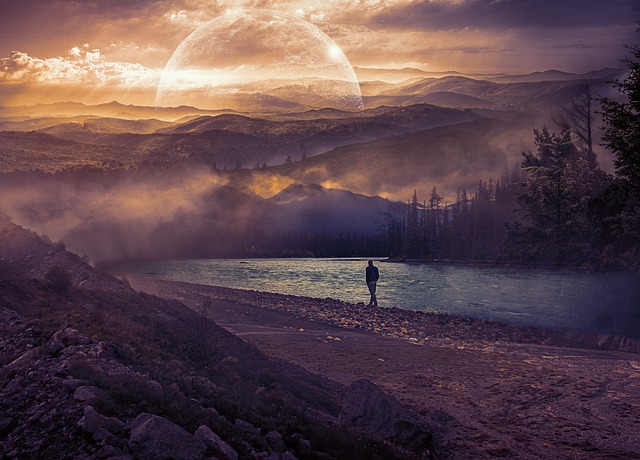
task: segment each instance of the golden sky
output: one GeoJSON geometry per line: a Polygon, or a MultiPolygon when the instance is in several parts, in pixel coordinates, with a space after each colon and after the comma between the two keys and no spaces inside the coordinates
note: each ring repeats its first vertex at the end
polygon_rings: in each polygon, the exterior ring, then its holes
{"type": "Polygon", "coordinates": [[[241,7],[262,8],[296,15],[315,25],[337,43],[353,66],[389,69],[410,67],[428,71],[497,72],[522,73],[552,69],[580,73],[605,67],[620,67],[620,59],[628,55],[625,45],[638,44],[638,0],[332,0],[317,2],[306,0],[220,0],[7,0],[0,3],[0,105],[12,105],[62,101],[97,103],[115,100],[128,104],[153,105],[162,70],[177,46],[197,27],[233,9],[241,7]]]}

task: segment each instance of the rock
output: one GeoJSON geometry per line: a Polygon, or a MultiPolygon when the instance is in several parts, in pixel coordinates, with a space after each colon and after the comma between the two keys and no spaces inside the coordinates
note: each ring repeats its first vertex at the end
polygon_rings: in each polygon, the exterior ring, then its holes
{"type": "Polygon", "coordinates": [[[422,451],[428,448],[431,442],[431,435],[426,429],[425,423],[420,415],[402,405],[393,397],[385,393],[375,384],[365,379],[361,379],[353,383],[345,396],[339,417],[339,421],[347,426],[354,427],[374,436],[381,436],[385,438],[389,438],[404,447],[416,451],[422,451]]]}
{"type": "Polygon", "coordinates": [[[295,447],[300,454],[306,457],[308,457],[311,450],[311,442],[298,433],[295,433],[289,437],[290,444],[294,444],[295,447]]]}
{"type": "Polygon", "coordinates": [[[73,398],[79,401],[104,400],[109,400],[109,394],[105,391],[97,387],[93,386],[81,386],[76,389],[74,393],[73,398]]]}
{"type": "Polygon", "coordinates": [[[131,433],[128,445],[135,458],[146,460],[194,460],[203,458],[207,446],[202,440],[198,439],[179,426],[159,416],[143,413],[138,416],[131,424],[131,433]]]}
{"type": "Polygon", "coordinates": [[[102,445],[112,444],[112,440],[113,440],[117,437],[105,428],[100,427],[96,429],[96,431],[92,433],[93,440],[102,445]]]}
{"type": "Polygon", "coordinates": [[[71,393],[78,389],[79,387],[84,386],[90,386],[90,382],[87,381],[82,379],[77,379],[72,378],[68,379],[62,380],[62,384],[65,389],[71,393]]]}
{"type": "Polygon", "coordinates": [[[116,447],[109,445],[102,447],[96,454],[97,459],[103,459],[117,457],[123,454],[122,450],[116,447]]]}
{"type": "Polygon", "coordinates": [[[613,341],[613,336],[611,335],[605,334],[607,335],[599,335],[597,338],[597,344],[598,348],[602,349],[606,349],[605,350],[610,348],[613,341]]]}
{"type": "Polygon", "coordinates": [[[3,367],[0,371],[0,388],[4,386],[10,379],[11,381],[13,375],[18,375],[18,370],[23,368],[33,361],[37,355],[38,349],[31,349],[24,353],[19,357],[7,365],[3,367]]]}
{"type": "Polygon", "coordinates": [[[241,419],[236,419],[235,423],[235,427],[246,436],[251,438],[255,438],[259,437],[261,433],[259,428],[256,427],[252,424],[248,422],[241,419]]]}
{"type": "Polygon", "coordinates": [[[276,452],[281,453],[285,452],[287,449],[286,443],[284,441],[281,434],[276,431],[269,431],[265,436],[265,440],[271,449],[276,452]]]}
{"type": "Polygon", "coordinates": [[[159,400],[165,397],[165,393],[161,384],[154,380],[146,380],[145,383],[145,390],[150,397],[159,400]]]}
{"type": "Polygon", "coordinates": [[[55,356],[62,351],[65,347],[65,345],[61,342],[56,341],[49,344],[45,347],[45,353],[46,353],[50,356],[55,356]]]}
{"type": "Polygon", "coordinates": [[[84,410],[84,415],[80,420],[78,424],[86,433],[95,433],[100,428],[104,428],[114,434],[118,433],[123,428],[124,424],[123,422],[116,418],[110,417],[106,417],[100,414],[91,406],[87,406],[84,410]]]}
{"type": "Polygon", "coordinates": [[[305,409],[305,415],[312,420],[316,424],[320,425],[320,424],[328,426],[338,424],[338,420],[336,417],[329,414],[323,411],[318,410],[310,407],[305,409]]]}
{"type": "Polygon", "coordinates": [[[110,360],[117,360],[120,356],[116,346],[109,342],[100,341],[88,354],[89,356],[101,359],[110,360]]]}
{"type": "Polygon", "coordinates": [[[194,438],[203,441],[207,447],[207,454],[216,457],[220,460],[237,460],[238,456],[237,452],[208,427],[203,425],[198,428],[194,434],[194,438]]]}
{"type": "Polygon", "coordinates": [[[5,416],[1,416],[3,417],[0,417],[0,437],[5,437],[3,436],[11,432],[17,425],[17,421],[13,418],[5,416]]]}
{"type": "Polygon", "coordinates": [[[58,331],[52,336],[51,340],[51,344],[62,344],[63,348],[71,345],[86,344],[90,343],[90,339],[88,337],[84,336],[77,330],[70,327],[68,327],[63,330],[62,329],[58,331]]]}

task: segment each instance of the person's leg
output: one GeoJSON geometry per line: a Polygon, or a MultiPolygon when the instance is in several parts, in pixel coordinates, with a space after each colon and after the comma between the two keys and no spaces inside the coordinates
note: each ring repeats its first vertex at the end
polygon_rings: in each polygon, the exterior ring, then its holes
{"type": "Polygon", "coordinates": [[[376,306],[378,305],[377,301],[376,292],[377,283],[375,282],[371,283],[373,284],[372,296],[373,300],[373,305],[376,306]]]}
{"type": "Polygon", "coordinates": [[[369,282],[368,285],[369,291],[371,296],[370,299],[369,305],[373,305],[377,306],[376,289],[376,282],[369,282]]]}

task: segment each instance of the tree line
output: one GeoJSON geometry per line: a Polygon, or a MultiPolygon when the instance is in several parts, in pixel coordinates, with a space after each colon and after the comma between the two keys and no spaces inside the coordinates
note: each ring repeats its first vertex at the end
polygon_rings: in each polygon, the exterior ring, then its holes
{"type": "Polygon", "coordinates": [[[472,195],[462,190],[453,204],[444,206],[435,186],[426,200],[420,203],[415,192],[407,206],[406,217],[388,216],[387,233],[391,257],[415,259],[449,259],[473,261],[491,261],[532,265],[577,266],[603,269],[621,267],[639,270],[640,263],[640,47],[631,47],[632,57],[624,60],[628,71],[625,78],[612,83],[621,95],[620,100],[592,96],[588,83],[584,85],[566,110],[566,117],[556,121],[557,132],[545,128],[534,130],[535,152],[523,152],[521,167],[505,172],[497,182],[480,182],[472,195]],[[599,104],[603,122],[603,146],[615,155],[615,174],[609,174],[600,169],[593,146],[593,122],[594,102],[599,104]]]}

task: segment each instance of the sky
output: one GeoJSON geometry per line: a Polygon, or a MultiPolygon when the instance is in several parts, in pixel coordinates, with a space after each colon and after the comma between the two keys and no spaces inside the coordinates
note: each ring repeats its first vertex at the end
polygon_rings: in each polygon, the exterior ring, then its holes
{"type": "Polygon", "coordinates": [[[640,1],[632,0],[330,0],[319,2],[308,0],[82,0],[5,0],[0,5],[0,106],[70,101],[98,103],[116,100],[124,103],[154,105],[155,91],[166,63],[183,40],[199,26],[231,10],[241,7],[268,9],[296,15],[313,24],[335,41],[355,68],[397,69],[409,67],[434,72],[448,71],[519,74],[552,69],[577,73],[608,67],[622,67],[619,60],[630,55],[624,45],[639,44],[640,1]]]}

